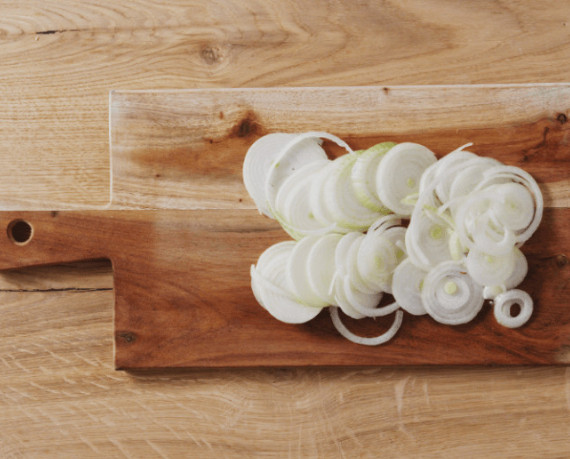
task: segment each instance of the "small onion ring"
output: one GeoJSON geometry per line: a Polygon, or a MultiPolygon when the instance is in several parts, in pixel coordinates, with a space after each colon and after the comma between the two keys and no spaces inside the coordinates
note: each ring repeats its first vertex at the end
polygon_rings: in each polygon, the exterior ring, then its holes
{"type": "Polygon", "coordinates": [[[531,317],[533,310],[533,301],[529,294],[519,289],[513,289],[496,296],[494,300],[494,314],[498,323],[509,328],[517,328],[525,324],[531,317]],[[521,309],[519,314],[514,317],[510,315],[510,307],[517,303],[521,309]]]}

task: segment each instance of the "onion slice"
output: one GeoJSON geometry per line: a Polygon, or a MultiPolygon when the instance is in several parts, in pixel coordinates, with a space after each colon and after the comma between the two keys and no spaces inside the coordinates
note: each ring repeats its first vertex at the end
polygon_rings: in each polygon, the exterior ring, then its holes
{"type": "Polygon", "coordinates": [[[470,322],[480,311],[484,302],[481,286],[474,282],[458,263],[451,261],[447,261],[435,266],[425,277],[421,294],[423,304],[427,312],[432,318],[441,323],[451,325],[456,325],[470,322]]]}
{"type": "Polygon", "coordinates": [[[266,179],[269,173],[271,166],[280,154],[282,150],[296,135],[283,133],[273,133],[264,136],[255,141],[248,150],[245,157],[243,165],[243,180],[247,191],[254,201],[260,213],[273,218],[266,201],[266,179]]]}
{"type": "Polygon", "coordinates": [[[525,291],[514,289],[498,295],[494,298],[494,314],[498,323],[509,328],[517,328],[525,324],[531,317],[533,310],[533,302],[531,297],[525,291]],[[517,303],[520,307],[520,311],[518,315],[514,316],[511,315],[511,307],[517,303]]]}
{"type": "Polygon", "coordinates": [[[370,210],[386,214],[390,212],[382,203],[378,197],[376,189],[376,172],[380,162],[384,156],[397,143],[391,142],[384,142],[371,147],[360,154],[352,168],[351,177],[354,192],[359,202],[370,210]]]}
{"type": "Polygon", "coordinates": [[[358,336],[349,330],[342,321],[339,315],[338,308],[330,308],[330,313],[332,321],[337,331],[344,337],[350,341],[357,344],[372,346],[383,344],[389,341],[394,337],[401,326],[403,319],[403,314],[401,310],[396,311],[394,321],[388,330],[382,334],[372,338],[358,336]]]}
{"type": "Polygon", "coordinates": [[[424,172],[428,167],[436,162],[436,158],[433,152],[424,146],[413,143],[405,142],[395,146],[388,151],[380,163],[377,172],[376,181],[377,193],[380,200],[384,205],[396,213],[404,215],[411,215],[414,206],[402,201],[409,195],[418,192],[420,180],[424,172]]]}
{"type": "Polygon", "coordinates": [[[407,312],[413,315],[424,315],[428,313],[422,303],[421,292],[424,280],[427,274],[427,272],[417,267],[407,258],[398,266],[394,272],[392,286],[392,292],[395,300],[398,305],[407,312]]]}

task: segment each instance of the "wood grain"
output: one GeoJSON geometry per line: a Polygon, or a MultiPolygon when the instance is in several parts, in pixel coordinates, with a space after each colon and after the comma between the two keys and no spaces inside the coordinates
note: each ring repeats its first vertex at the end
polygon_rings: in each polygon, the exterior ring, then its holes
{"type": "MultiPolygon", "coordinates": [[[[108,119],[108,89],[190,88],[194,87],[368,85],[542,82],[566,81],[570,68],[569,4],[565,2],[439,1],[376,2],[212,1],[113,1],[0,1],[0,120],[1,208],[42,209],[100,206],[109,200],[108,119]]],[[[133,375],[112,370],[112,291],[112,277],[110,265],[98,263],[33,268],[0,275],[2,326],[0,330],[0,457],[281,457],[285,456],[330,457],[418,456],[423,457],[566,457],[570,432],[570,370],[561,368],[331,370],[323,369],[202,371],[133,375]]]]}
{"type": "MultiPolygon", "coordinates": [[[[322,131],[330,132],[346,140],[355,149],[368,147],[382,141],[413,141],[428,146],[440,157],[466,143],[475,143],[469,150],[527,170],[541,185],[547,207],[568,207],[570,191],[570,122],[570,84],[517,86],[465,86],[302,88],[165,91],[116,91],[111,95],[110,108],[112,171],[112,208],[255,208],[242,183],[242,166],[246,151],[256,139],[269,132],[291,132],[322,131]]],[[[345,152],[330,150],[331,157],[345,152]]]]}
{"type": "MultiPolygon", "coordinates": [[[[324,366],[480,364],[570,364],[570,309],[566,307],[570,299],[570,272],[568,261],[570,234],[565,228],[570,218],[570,208],[546,210],[541,227],[523,249],[528,258],[529,274],[521,286],[536,302],[532,320],[521,329],[513,330],[498,326],[488,306],[472,323],[455,327],[442,326],[426,316],[416,317],[406,315],[404,324],[395,339],[380,347],[359,346],[348,342],[335,331],[327,314],[322,313],[315,320],[300,326],[284,324],[270,317],[256,302],[250,288],[249,267],[269,245],[284,239],[284,234],[276,223],[259,216],[255,210],[212,209],[208,210],[52,212],[0,212],[0,227],[7,227],[12,220],[23,219],[34,227],[33,238],[24,246],[12,243],[7,236],[0,243],[0,269],[100,258],[111,259],[114,271],[115,311],[115,364],[118,369],[193,367],[324,366]]],[[[391,318],[352,323],[362,334],[373,334],[389,325],[391,318]]]]}
{"type": "Polygon", "coordinates": [[[167,4],[151,0],[84,2],[77,0],[53,1],[26,0],[17,2],[1,1],[0,38],[2,45],[0,100],[4,113],[0,127],[3,150],[0,166],[6,172],[0,202],[5,209],[57,209],[103,205],[109,201],[109,167],[107,136],[108,90],[162,88],[356,85],[512,83],[566,81],[570,68],[569,4],[557,1],[508,3],[484,0],[469,2],[438,1],[382,2],[340,2],[324,0],[309,3],[293,1],[282,2],[219,0],[208,2],[181,0],[167,4]]]}

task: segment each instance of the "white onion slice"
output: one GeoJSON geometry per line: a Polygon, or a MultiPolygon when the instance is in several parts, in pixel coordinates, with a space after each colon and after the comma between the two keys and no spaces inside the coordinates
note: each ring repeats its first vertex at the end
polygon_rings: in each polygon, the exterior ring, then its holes
{"type": "Polygon", "coordinates": [[[492,299],[493,299],[498,295],[505,292],[507,288],[503,285],[494,285],[492,286],[485,286],[483,290],[483,298],[487,300],[492,299]]]}
{"type": "Polygon", "coordinates": [[[514,269],[510,277],[506,280],[505,285],[507,289],[512,289],[518,286],[525,278],[528,272],[528,264],[527,260],[525,256],[521,251],[521,250],[515,247],[514,251],[515,253],[514,269]]]}
{"type": "Polygon", "coordinates": [[[514,247],[509,253],[502,255],[492,255],[480,251],[476,249],[472,249],[468,254],[466,258],[466,267],[469,274],[473,280],[483,286],[501,285],[506,283],[506,280],[510,278],[515,269],[516,253],[514,247]]]}
{"type": "Polygon", "coordinates": [[[450,325],[456,325],[470,322],[482,308],[484,301],[482,294],[482,288],[469,277],[460,264],[452,261],[442,262],[431,270],[424,279],[422,291],[422,302],[429,315],[438,322],[450,325]]]}
{"type": "MultiPolygon", "coordinates": [[[[314,169],[313,174],[302,178],[300,182],[295,184],[293,188],[283,200],[281,204],[279,200],[281,192],[278,195],[276,203],[277,209],[282,205],[281,210],[276,210],[276,217],[280,222],[285,230],[296,239],[312,235],[322,235],[336,231],[337,227],[334,223],[325,226],[319,221],[315,217],[312,210],[310,200],[306,198],[309,194],[314,180],[314,169]]],[[[310,163],[310,165],[321,166],[318,162],[310,163]]]]}
{"type": "Polygon", "coordinates": [[[467,195],[474,190],[483,178],[485,172],[492,167],[500,164],[500,162],[491,158],[487,158],[475,157],[466,162],[460,170],[451,172],[453,179],[450,185],[449,192],[449,200],[453,200],[467,195]]]}
{"type": "Polygon", "coordinates": [[[330,177],[332,168],[334,167],[334,162],[331,161],[319,172],[314,177],[310,189],[310,193],[308,197],[311,214],[315,219],[318,222],[325,227],[335,226],[335,232],[342,232],[346,233],[350,231],[349,229],[342,229],[337,226],[333,216],[329,212],[325,204],[325,196],[324,191],[326,182],[330,177]]]}
{"type": "Polygon", "coordinates": [[[348,316],[355,319],[360,319],[365,317],[365,314],[360,313],[353,307],[352,303],[347,296],[345,289],[344,278],[337,275],[334,281],[334,301],[332,305],[341,308],[344,313],[348,316]]]}
{"type": "Polygon", "coordinates": [[[379,217],[370,227],[368,230],[368,233],[373,232],[378,232],[383,233],[391,228],[400,226],[402,222],[400,221],[405,217],[395,214],[391,214],[379,217]]]}
{"type": "Polygon", "coordinates": [[[345,266],[346,273],[352,285],[361,292],[369,294],[374,294],[379,292],[379,289],[369,285],[365,282],[358,270],[357,262],[359,249],[365,236],[362,234],[353,241],[346,255],[347,262],[345,266]]]}
{"type": "Polygon", "coordinates": [[[254,201],[257,207],[259,212],[273,218],[266,202],[266,180],[272,164],[280,154],[282,150],[296,135],[283,133],[273,133],[264,136],[255,141],[248,150],[245,157],[243,165],[243,180],[247,191],[254,201]]]}
{"type": "Polygon", "coordinates": [[[496,254],[505,254],[511,251],[515,243],[515,234],[513,231],[503,227],[490,210],[492,199],[492,195],[484,192],[473,192],[458,208],[455,216],[456,230],[460,241],[463,246],[469,249],[475,248],[484,252],[496,254]]]}
{"type": "Polygon", "coordinates": [[[413,215],[405,235],[406,249],[409,257],[415,265],[425,270],[429,270],[432,267],[444,261],[453,259],[450,250],[450,237],[451,231],[446,221],[440,218],[431,219],[426,213],[416,209],[413,215]]]}
{"type": "Polygon", "coordinates": [[[485,299],[493,299],[498,295],[505,292],[507,290],[513,289],[519,285],[525,278],[528,272],[528,264],[525,256],[516,246],[514,249],[514,266],[513,271],[508,279],[502,285],[493,285],[485,287],[483,293],[485,299]]]}
{"type": "Polygon", "coordinates": [[[305,304],[309,306],[318,307],[326,307],[329,303],[321,300],[318,295],[311,286],[308,279],[309,274],[308,269],[308,258],[311,250],[320,239],[318,236],[311,236],[298,241],[288,257],[286,271],[288,279],[288,285],[293,294],[305,304]]]}
{"type": "Polygon", "coordinates": [[[486,190],[496,195],[492,203],[491,208],[498,221],[511,230],[516,231],[520,231],[529,227],[532,222],[534,215],[534,199],[527,187],[517,183],[508,183],[504,184],[491,186],[486,190]]]}
{"type": "Polygon", "coordinates": [[[427,312],[422,304],[421,292],[424,280],[427,272],[417,267],[408,259],[400,263],[394,272],[392,284],[392,293],[397,304],[404,310],[413,315],[425,315],[427,312]]]}
{"type": "Polygon", "coordinates": [[[252,289],[256,297],[261,297],[259,303],[275,318],[286,323],[304,323],[315,317],[322,308],[308,306],[300,302],[289,289],[288,278],[286,271],[287,261],[295,246],[293,241],[276,244],[266,250],[259,259],[257,268],[253,267],[250,272],[252,277],[252,289]]]}
{"type": "Polygon", "coordinates": [[[261,286],[260,286],[256,276],[256,270],[255,265],[251,265],[250,269],[251,283],[252,291],[257,302],[265,309],[266,309],[261,293],[261,286]]]}
{"type": "Polygon", "coordinates": [[[388,151],[381,161],[377,171],[376,184],[378,197],[384,205],[396,213],[409,216],[413,210],[413,205],[402,202],[408,195],[418,192],[420,179],[424,171],[432,164],[436,162],[436,158],[432,151],[422,145],[406,142],[397,145],[388,151]]]}
{"type": "Polygon", "coordinates": [[[271,165],[266,179],[265,188],[265,194],[267,205],[270,211],[273,211],[277,194],[281,186],[289,176],[302,167],[311,162],[316,161],[328,160],[326,153],[320,144],[320,139],[312,136],[298,135],[284,147],[280,154],[271,165]]]}
{"type": "Polygon", "coordinates": [[[419,192],[421,195],[425,194],[427,190],[433,190],[438,182],[440,176],[448,171],[469,160],[478,157],[474,154],[463,149],[473,144],[469,143],[449,153],[427,168],[421,178],[419,186],[419,192]]]}
{"type": "Polygon", "coordinates": [[[348,274],[349,266],[348,268],[349,252],[354,241],[364,237],[363,233],[354,232],[350,232],[342,237],[342,238],[337,245],[335,253],[335,262],[336,268],[338,275],[343,276],[343,277],[348,274]]]}
{"type": "Polygon", "coordinates": [[[351,179],[351,170],[359,155],[355,154],[353,155],[344,155],[333,160],[334,166],[330,172],[330,176],[324,183],[324,201],[328,211],[336,223],[340,226],[355,231],[366,230],[378,217],[378,212],[373,211],[361,204],[356,196],[351,179]]]}
{"type": "Polygon", "coordinates": [[[501,165],[492,168],[486,171],[484,180],[479,183],[477,189],[482,189],[497,183],[502,183],[506,180],[521,184],[530,191],[534,199],[535,205],[535,211],[531,222],[524,231],[517,232],[516,240],[519,246],[532,236],[538,227],[542,218],[544,206],[543,197],[538,185],[532,176],[522,169],[512,166],[501,165]]]}
{"type": "Polygon", "coordinates": [[[318,315],[322,308],[312,307],[303,304],[293,298],[284,290],[270,282],[259,274],[255,268],[251,270],[252,282],[256,283],[256,289],[259,293],[262,301],[260,303],[273,317],[285,323],[294,324],[299,324],[308,322],[318,315]]]}
{"type": "Polygon", "coordinates": [[[349,302],[353,309],[362,314],[369,317],[388,315],[391,312],[384,312],[384,308],[377,308],[383,296],[382,292],[370,293],[364,293],[357,289],[351,282],[349,277],[345,276],[343,283],[344,295],[349,302]]]}
{"type": "Polygon", "coordinates": [[[319,240],[314,244],[309,253],[307,261],[307,271],[308,281],[312,289],[320,300],[330,305],[334,303],[334,295],[331,291],[331,287],[336,269],[335,258],[336,248],[342,236],[337,234],[329,234],[319,238],[319,240]]]}
{"type": "Polygon", "coordinates": [[[494,314],[498,323],[509,328],[517,328],[525,324],[530,318],[533,311],[533,302],[531,297],[525,291],[514,289],[497,295],[494,300],[494,314]],[[514,304],[518,304],[520,306],[520,310],[519,314],[515,316],[511,316],[511,308],[514,304]]]}
{"type": "Polygon", "coordinates": [[[352,168],[351,177],[355,195],[360,203],[372,211],[383,213],[388,213],[391,211],[385,207],[377,196],[376,185],[376,175],[378,166],[383,156],[397,143],[391,142],[384,142],[371,147],[360,154],[352,168]]]}
{"type": "Polygon", "coordinates": [[[388,330],[384,333],[378,336],[370,338],[358,336],[349,330],[344,324],[340,318],[338,308],[331,307],[330,310],[331,319],[337,331],[348,340],[357,344],[373,346],[383,344],[391,340],[395,335],[401,326],[403,319],[403,313],[399,310],[395,313],[394,321],[388,330]]]}
{"type": "Polygon", "coordinates": [[[398,263],[398,248],[380,233],[374,232],[370,232],[365,235],[359,249],[357,259],[357,268],[361,278],[369,288],[379,291],[387,291],[390,287],[392,274],[398,263]]]}
{"type": "Polygon", "coordinates": [[[286,221],[290,221],[291,217],[288,212],[291,210],[291,195],[296,192],[296,188],[300,187],[306,182],[311,180],[316,172],[321,170],[329,161],[325,159],[310,162],[302,166],[285,179],[278,190],[275,200],[274,211],[282,216],[286,221]]]}

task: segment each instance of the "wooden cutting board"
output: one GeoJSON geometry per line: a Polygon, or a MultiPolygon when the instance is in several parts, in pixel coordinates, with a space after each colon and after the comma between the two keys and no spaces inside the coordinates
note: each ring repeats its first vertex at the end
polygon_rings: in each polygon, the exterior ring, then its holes
{"type": "MultiPolygon", "coordinates": [[[[566,364],[570,362],[570,232],[568,228],[570,193],[570,85],[522,86],[465,86],[249,89],[166,91],[113,91],[110,110],[112,176],[112,203],[107,209],[78,211],[0,212],[0,225],[4,225],[6,237],[0,239],[0,269],[109,257],[113,264],[115,288],[115,360],[117,369],[196,367],[462,364],[566,364]],[[394,339],[381,347],[365,347],[350,343],[335,332],[325,311],[307,325],[286,325],[275,320],[256,303],[250,290],[249,267],[270,244],[289,238],[275,222],[259,215],[242,185],[241,168],[246,150],[258,137],[274,131],[301,132],[311,130],[327,131],[342,137],[357,150],[385,140],[421,142],[440,156],[469,141],[475,144],[470,150],[525,169],[537,179],[544,194],[547,209],[539,230],[523,248],[529,262],[529,274],[521,287],[533,297],[536,309],[531,320],[521,329],[506,329],[496,323],[489,304],[472,323],[454,327],[438,324],[428,317],[405,316],[403,325],[394,339]],[[13,225],[21,219],[33,228],[29,236],[25,224],[13,225]]],[[[392,318],[347,322],[356,331],[371,335],[385,330],[392,318]]],[[[326,144],[332,158],[341,152],[326,144]]]]}

